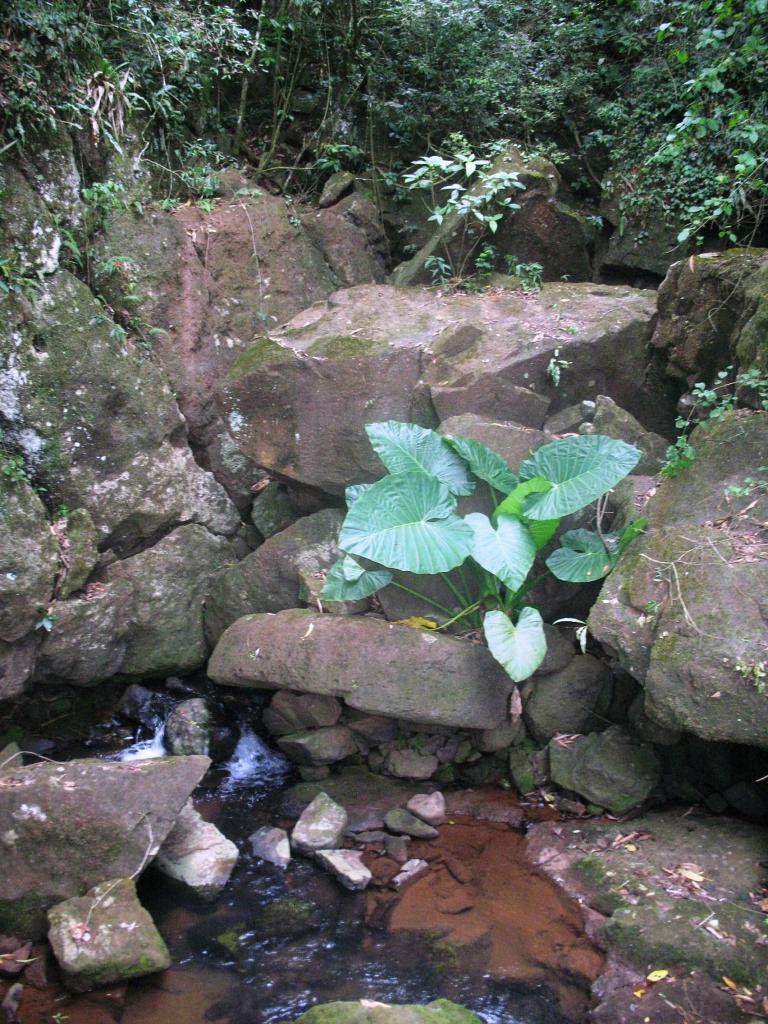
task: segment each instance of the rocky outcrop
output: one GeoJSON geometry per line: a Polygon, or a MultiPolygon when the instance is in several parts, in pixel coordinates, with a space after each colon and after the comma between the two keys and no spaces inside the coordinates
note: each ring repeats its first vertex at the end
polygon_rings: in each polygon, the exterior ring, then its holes
{"type": "Polygon", "coordinates": [[[4,870],[0,879],[0,929],[3,933],[37,938],[45,932],[45,910],[109,879],[130,877],[140,872],[154,856],[173,827],[184,804],[210,764],[207,757],[185,757],[123,763],[76,759],[65,764],[43,763],[16,769],[4,776],[0,792],[0,815],[4,870]]]}
{"type": "Polygon", "coordinates": [[[196,464],[185,440],[184,425],[168,385],[155,365],[129,349],[101,305],[83,283],[63,270],[46,278],[34,306],[9,296],[4,300],[0,346],[0,404],[6,440],[22,453],[28,470],[45,486],[50,503],[89,511],[97,530],[100,547],[110,546],[122,557],[179,523],[198,522],[218,534],[234,534],[239,520],[222,487],[196,464]]]}
{"type": "Polygon", "coordinates": [[[666,397],[642,388],[655,303],[653,293],[590,285],[556,284],[531,297],[515,292],[440,295],[419,289],[402,290],[384,286],[362,286],[343,291],[294,318],[282,331],[272,332],[238,355],[221,387],[220,404],[235,443],[245,455],[279,475],[339,495],[349,483],[374,479],[382,471],[364,436],[364,423],[391,418],[430,426],[439,420],[467,412],[539,428],[549,411],[603,391],[642,419],[652,400],[657,415],[663,414],[666,397]],[[556,388],[549,372],[556,348],[566,364],[556,388]]]}
{"type": "Polygon", "coordinates": [[[699,381],[710,382],[716,373],[729,365],[745,370],[752,366],[768,370],[768,351],[765,344],[765,333],[768,326],[768,251],[757,249],[732,249],[722,253],[705,253],[676,263],[672,266],[659,291],[659,317],[652,343],[667,358],[667,373],[690,386],[699,381]]]}
{"type": "Polygon", "coordinates": [[[764,458],[768,445],[768,413],[731,412],[718,421],[697,428],[690,439],[697,452],[693,464],[673,479],[663,480],[643,511],[649,522],[648,533],[630,546],[606,581],[588,620],[591,633],[607,648],[615,652],[624,668],[644,687],[644,713],[665,728],[693,733],[708,740],[723,740],[765,747],[768,743],[768,708],[760,684],[760,666],[765,664],[765,618],[768,601],[765,542],[761,525],[768,514],[768,498],[759,492],[746,498],[728,498],[725,488],[742,485],[764,458]]]}
{"type": "Polygon", "coordinates": [[[31,631],[46,614],[54,590],[54,577],[59,567],[58,545],[48,523],[45,509],[39,497],[24,480],[14,480],[0,473],[0,640],[10,642],[18,640],[31,631]]]}
{"type": "Polygon", "coordinates": [[[212,643],[216,643],[224,630],[243,615],[259,612],[275,612],[300,606],[300,577],[302,573],[312,574],[328,570],[339,555],[337,540],[343,514],[336,509],[328,509],[303,518],[269,539],[256,550],[218,575],[211,585],[206,601],[205,616],[206,633],[212,643]]]}
{"type": "Polygon", "coordinates": [[[479,729],[493,728],[505,719],[507,700],[513,684],[485,647],[457,639],[365,617],[344,618],[291,609],[274,615],[250,615],[240,619],[221,636],[209,664],[208,674],[217,684],[262,689],[284,688],[339,697],[352,708],[411,721],[479,729]]]}
{"type": "Polygon", "coordinates": [[[128,879],[111,879],[94,887],[84,895],[60,903],[48,912],[50,928],[48,936],[67,987],[75,991],[83,992],[165,970],[171,966],[171,959],[166,946],[150,917],[137,898],[134,882],[128,879]]]}

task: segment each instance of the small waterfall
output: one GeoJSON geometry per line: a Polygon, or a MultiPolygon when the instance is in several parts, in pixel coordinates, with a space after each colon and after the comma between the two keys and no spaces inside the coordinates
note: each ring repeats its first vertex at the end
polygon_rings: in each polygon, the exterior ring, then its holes
{"type": "Polygon", "coordinates": [[[254,795],[263,795],[283,784],[290,771],[290,764],[284,756],[268,747],[249,727],[243,725],[238,743],[229,761],[223,766],[227,776],[219,789],[223,795],[245,787],[254,795]]]}
{"type": "Polygon", "coordinates": [[[166,725],[165,718],[158,718],[155,722],[153,735],[147,739],[137,741],[116,756],[117,761],[126,762],[164,757],[167,753],[164,742],[164,737],[166,725]]]}

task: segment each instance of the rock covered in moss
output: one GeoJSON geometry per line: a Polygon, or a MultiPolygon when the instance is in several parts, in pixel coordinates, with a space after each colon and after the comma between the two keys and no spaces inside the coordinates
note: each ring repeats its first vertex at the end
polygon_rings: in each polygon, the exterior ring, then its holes
{"type": "Polygon", "coordinates": [[[157,851],[175,823],[184,804],[210,765],[209,758],[197,756],[123,763],[86,759],[73,760],[65,764],[41,763],[14,770],[0,789],[0,817],[4,870],[0,876],[0,932],[36,938],[44,933],[46,909],[108,879],[128,877],[141,870],[157,851]]]}
{"type": "Polygon", "coordinates": [[[34,634],[19,641],[10,644],[0,641],[0,701],[18,697],[24,693],[27,683],[32,677],[34,669],[36,654],[39,638],[34,634]]]}
{"type": "Polygon", "coordinates": [[[464,1008],[444,999],[439,999],[423,1006],[415,1005],[393,1005],[367,1000],[356,1002],[338,1002],[314,1006],[294,1022],[294,1024],[479,1024],[480,1018],[464,1008]]]}
{"type": "Polygon", "coordinates": [[[189,799],[182,808],[176,822],[157,853],[154,864],[162,873],[188,887],[198,895],[207,898],[217,895],[226,885],[237,862],[239,855],[236,845],[224,836],[214,824],[203,820],[189,799]]]}
{"type": "Polygon", "coordinates": [[[251,508],[250,517],[253,524],[262,536],[266,539],[285,529],[294,523],[297,517],[292,507],[285,487],[276,481],[270,481],[255,495],[251,508]]]}
{"type": "Polygon", "coordinates": [[[768,704],[759,687],[760,662],[764,660],[765,608],[768,604],[768,563],[753,524],[768,517],[768,496],[759,491],[742,498],[728,498],[726,488],[743,486],[768,451],[768,412],[735,412],[713,423],[698,427],[690,437],[697,454],[694,463],[674,478],[663,480],[643,510],[649,521],[648,533],[631,544],[606,580],[589,617],[590,632],[618,657],[623,667],[644,687],[644,712],[661,727],[690,732],[707,739],[766,746],[768,742],[768,704]],[[748,513],[739,514],[755,500],[748,513]]]}
{"type": "Polygon", "coordinates": [[[541,676],[535,676],[525,688],[524,712],[526,724],[534,739],[543,744],[559,733],[584,733],[595,727],[607,710],[611,694],[611,674],[606,664],[588,654],[574,656],[563,669],[541,676]]]}
{"type": "Polygon", "coordinates": [[[319,850],[337,848],[347,826],[348,817],[345,810],[325,793],[321,791],[302,812],[291,834],[291,846],[302,853],[312,854],[319,850]]]}
{"type": "Polygon", "coordinates": [[[437,837],[438,833],[434,827],[410,811],[403,808],[397,808],[390,811],[385,815],[384,824],[389,831],[398,834],[408,835],[413,838],[422,839],[429,839],[437,837]]]}
{"type": "Polygon", "coordinates": [[[115,879],[103,882],[82,896],[58,904],[48,912],[50,928],[48,936],[67,987],[76,991],[86,991],[164,970],[171,966],[171,959],[164,942],[147,912],[139,903],[133,881],[128,879],[115,879]]]}
{"type": "Polygon", "coordinates": [[[326,728],[337,724],[342,712],[342,705],[334,696],[315,694],[300,694],[282,690],[275,693],[262,717],[263,724],[273,736],[282,736],[310,729],[326,728]]]}
{"type": "Polygon", "coordinates": [[[10,642],[19,639],[34,628],[37,622],[45,616],[53,592],[54,576],[58,568],[58,546],[47,520],[45,509],[39,497],[24,480],[14,480],[0,472],[0,639],[10,642]]]}
{"type": "Polygon", "coordinates": [[[418,780],[426,780],[432,778],[439,767],[439,762],[436,756],[427,752],[422,752],[415,748],[398,746],[387,753],[385,764],[386,772],[394,777],[418,780]]]}
{"type": "Polygon", "coordinates": [[[166,723],[165,739],[171,752],[178,755],[209,754],[209,733],[212,723],[212,716],[204,698],[191,698],[175,705],[169,714],[166,723]]]}
{"type": "Polygon", "coordinates": [[[290,759],[303,765],[327,765],[342,761],[358,752],[358,746],[351,731],[342,724],[281,736],[278,741],[278,746],[290,759]]]}
{"type": "Polygon", "coordinates": [[[66,572],[59,591],[62,598],[66,598],[81,589],[86,583],[98,560],[98,534],[90,513],[85,509],[76,509],[66,516],[67,563],[66,572]]]}
{"type": "Polygon", "coordinates": [[[643,803],[661,779],[661,763],[651,747],[636,740],[619,726],[612,726],[603,732],[578,737],[568,742],[552,740],[548,748],[552,781],[564,789],[574,791],[588,801],[618,814],[622,814],[643,803]]]}
{"type": "Polygon", "coordinates": [[[61,248],[61,234],[51,213],[30,185],[19,168],[9,163],[3,163],[0,167],[0,194],[2,198],[2,214],[0,218],[0,247],[11,262],[11,269],[22,275],[50,274],[57,270],[61,248]]]}
{"type": "Polygon", "coordinates": [[[256,550],[218,575],[211,585],[206,601],[205,618],[206,632],[212,643],[217,641],[226,628],[242,616],[257,612],[275,612],[300,606],[300,571],[319,572],[328,569],[339,556],[337,541],[343,514],[337,509],[327,509],[305,517],[271,537],[256,550]]]}
{"type": "Polygon", "coordinates": [[[214,535],[202,525],[190,524],[179,527],[149,549],[109,566],[104,575],[105,581],[128,580],[134,588],[131,621],[126,636],[126,654],[121,666],[122,674],[140,677],[159,676],[171,673],[187,673],[201,666],[210,651],[204,632],[203,603],[212,581],[233,559],[232,547],[226,538],[214,535]]]}

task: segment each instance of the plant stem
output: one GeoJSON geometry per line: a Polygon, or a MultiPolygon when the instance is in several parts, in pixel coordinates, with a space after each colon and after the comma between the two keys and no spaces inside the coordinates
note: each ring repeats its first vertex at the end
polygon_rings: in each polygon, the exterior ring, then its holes
{"type": "Polygon", "coordinates": [[[459,612],[446,622],[438,626],[436,630],[443,630],[445,629],[456,621],[465,616],[473,613],[480,607],[481,603],[479,601],[474,604],[464,609],[459,612]]]}
{"type": "Polygon", "coordinates": [[[452,592],[461,605],[465,607],[472,603],[471,598],[466,594],[462,594],[450,579],[446,573],[441,573],[439,574],[445,583],[452,592]]]}
{"type": "Polygon", "coordinates": [[[398,588],[411,595],[416,597],[449,616],[453,614],[451,610],[442,605],[430,598],[416,591],[393,580],[390,585],[398,588]]]}

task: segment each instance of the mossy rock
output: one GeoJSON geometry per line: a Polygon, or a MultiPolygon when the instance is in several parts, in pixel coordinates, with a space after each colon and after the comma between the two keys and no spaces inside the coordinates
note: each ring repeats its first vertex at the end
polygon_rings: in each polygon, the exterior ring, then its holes
{"type": "Polygon", "coordinates": [[[273,901],[264,908],[260,918],[260,932],[266,936],[289,938],[297,937],[320,926],[323,919],[322,911],[319,906],[296,897],[289,897],[273,901]]]}
{"type": "Polygon", "coordinates": [[[480,1024],[480,1018],[464,1008],[444,999],[439,999],[423,1006],[415,1005],[390,1005],[366,1001],[354,1002],[338,1002],[314,1006],[294,1022],[294,1024],[480,1024]]]}

